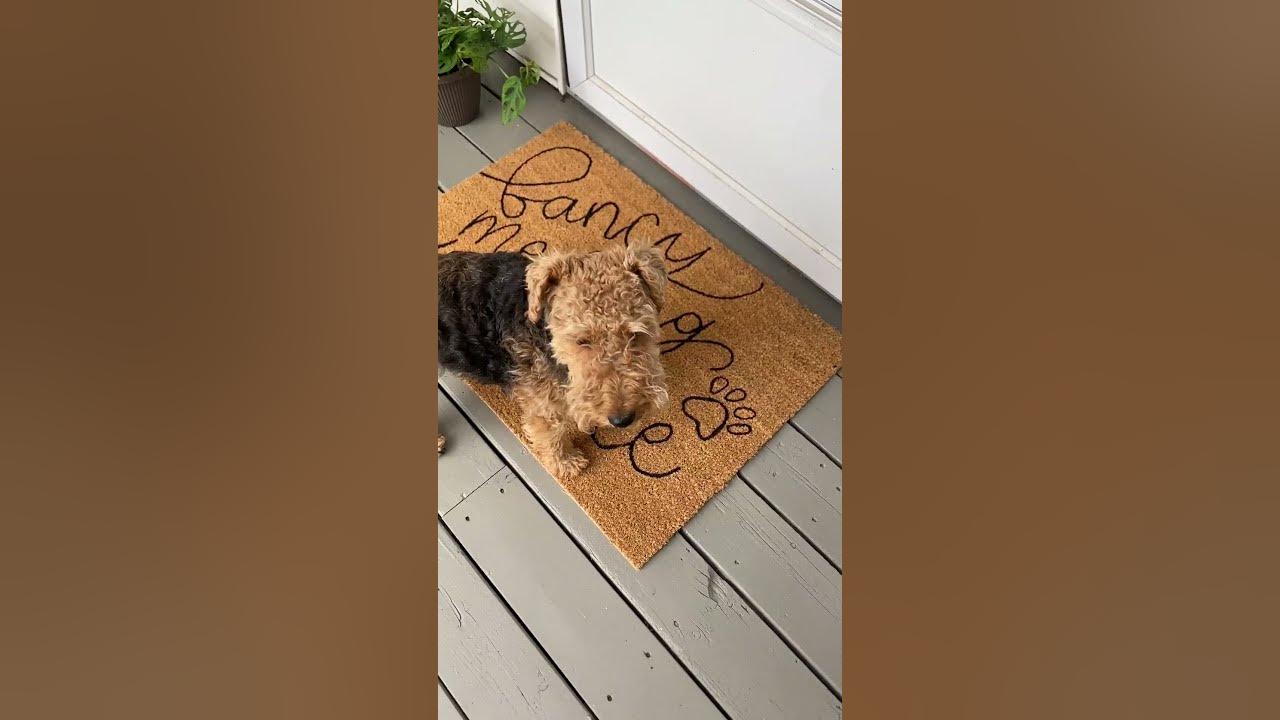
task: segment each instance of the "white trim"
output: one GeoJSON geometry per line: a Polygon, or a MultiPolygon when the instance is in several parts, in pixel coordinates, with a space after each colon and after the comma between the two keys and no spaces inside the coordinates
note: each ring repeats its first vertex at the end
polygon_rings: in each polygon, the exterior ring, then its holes
{"type": "Polygon", "coordinates": [[[591,28],[589,10],[589,0],[560,0],[567,85],[570,92],[574,86],[586,81],[595,71],[591,65],[590,38],[591,28]]]}
{"type": "Polygon", "coordinates": [[[829,6],[817,0],[749,0],[765,11],[836,53],[842,55],[842,15],[829,6]]]}
{"type": "Polygon", "coordinates": [[[584,81],[570,86],[570,94],[608,121],[666,167],[811,279],[835,299],[841,300],[841,260],[682,142],[660,124],[598,78],[590,77],[584,81]]]}

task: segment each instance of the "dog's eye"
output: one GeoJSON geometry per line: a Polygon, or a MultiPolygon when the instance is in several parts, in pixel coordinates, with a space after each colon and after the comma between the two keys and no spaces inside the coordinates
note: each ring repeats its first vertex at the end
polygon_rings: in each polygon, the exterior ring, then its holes
{"type": "Polygon", "coordinates": [[[590,347],[591,343],[588,338],[579,338],[577,341],[577,345],[583,347],[590,347]]]}

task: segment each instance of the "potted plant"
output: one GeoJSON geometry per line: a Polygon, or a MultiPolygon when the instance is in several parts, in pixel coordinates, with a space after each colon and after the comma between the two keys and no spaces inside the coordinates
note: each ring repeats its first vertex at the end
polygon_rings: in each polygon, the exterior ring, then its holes
{"type": "MultiPolygon", "coordinates": [[[[440,125],[454,127],[471,121],[477,116],[481,91],[480,74],[486,70],[494,53],[520,47],[526,41],[526,32],[521,22],[513,19],[513,11],[491,5],[487,0],[475,0],[475,6],[455,11],[452,0],[438,0],[438,121],[440,125]]],[[[511,75],[494,63],[506,78],[501,91],[502,123],[507,124],[519,116],[526,104],[525,89],[536,83],[540,73],[536,63],[528,62],[511,75]]]]}

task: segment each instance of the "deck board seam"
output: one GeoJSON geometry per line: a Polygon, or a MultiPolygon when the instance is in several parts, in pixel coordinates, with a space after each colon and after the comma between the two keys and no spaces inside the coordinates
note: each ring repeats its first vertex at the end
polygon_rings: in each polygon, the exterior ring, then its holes
{"type": "MultiPolygon", "coordinates": [[[[499,459],[503,461],[503,466],[484,479],[465,495],[459,498],[451,505],[447,509],[437,508],[437,516],[442,519],[464,502],[473,494],[493,479],[504,470],[511,469],[506,464],[505,460],[499,459]]],[[[460,409],[458,414],[464,414],[460,409]]]]}
{"type": "Polygon", "coordinates": [[[564,682],[593,720],[599,720],[580,692],[547,651],[540,641],[493,582],[484,569],[475,559],[467,548],[442,518],[438,530],[442,529],[459,549],[483,581],[485,585],[495,596],[540,654],[564,682]]]}
{"type": "Polygon", "coordinates": [[[740,473],[734,476],[739,479],[785,522],[819,555],[830,564],[835,571],[842,577],[842,568],[818,546],[800,526],[778,507],[745,476],[740,473]]]}
{"type": "MultiPolygon", "coordinates": [[[[790,425],[833,463],[842,470],[842,462],[838,459],[816,439],[802,427],[798,425],[792,420],[788,420],[788,424],[790,425]]],[[[812,397],[809,402],[812,402],[812,397]]]]}
{"type": "Polygon", "coordinates": [[[443,690],[446,698],[458,714],[462,720],[469,720],[467,714],[461,707],[443,679],[438,676],[437,678],[440,689],[443,690]]]}
{"type": "Polygon", "coordinates": [[[496,162],[496,159],[492,157],[480,147],[466,134],[454,127],[454,131],[465,141],[487,159],[488,159],[490,163],[496,162]]]}
{"type": "Polygon", "coordinates": [[[713,568],[723,581],[730,585],[784,644],[809,670],[836,699],[843,702],[841,691],[818,669],[814,663],[787,635],[745,590],[733,580],[725,566],[714,559],[698,541],[682,527],[679,532],[709,566],[713,568]]]}

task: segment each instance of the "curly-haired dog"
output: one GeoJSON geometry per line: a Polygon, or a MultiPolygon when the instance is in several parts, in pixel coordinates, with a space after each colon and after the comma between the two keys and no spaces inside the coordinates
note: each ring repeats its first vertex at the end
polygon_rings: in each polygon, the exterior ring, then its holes
{"type": "MultiPolygon", "coordinates": [[[[586,456],[574,446],[575,430],[587,434],[602,426],[627,427],[639,416],[666,403],[667,395],[658,342],[660,309],[668,277],[659,252],[649,247],[619,247],[588,253],[551,253],[533,259],[521,253],[452,252],[439,257],[439,354],[442,367],[479,381],[504,386],[521,408],[524,433],[541,461],[556,477],[573,477],[587,466],[586,456]]],[[[438,437],[438,451],[443,451],[445,437],[438,437]]]]}

